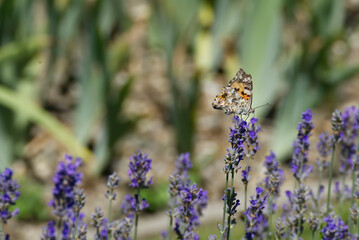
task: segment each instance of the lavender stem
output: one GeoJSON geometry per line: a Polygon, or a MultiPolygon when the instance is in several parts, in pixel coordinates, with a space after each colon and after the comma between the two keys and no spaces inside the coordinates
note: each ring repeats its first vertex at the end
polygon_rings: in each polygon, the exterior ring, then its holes
{"type": "MultiPolygon", "coordinates": [[[[227,231],[227,240],[231,239],[230,238],[231,228],[231,214],[228,214],[228,218],[227,222],[228,226],[227,231]]],[[[229,197],[231,198],[232,194],[233,196],[234,186],[234,170],[232,170],[231,173],[231,188],[230,195],[229,197]]],[[[230,198],[228,209],[229,209],[230,212],[232,208],[232,198],[231,200],[230,198]]]]}
{"type": "MultiPolygon", "coordinates": [[[[134,240],[137,240],[137,235],[138,219],[138,211],[136,211],[135,216],[135,223],[134,236],[134,240]]],[[[138,198],[138,202],[135,204],[139,205],[141,203],[139,202],[140,196],[140,188],[138,188],[137,192],[138,198]]],[[[138,206],[137,208],[139,208],[138,206]]]]}
{"type": "Polygon", "coordinates": [[[224,201],[223,212],[222,227],[221,231],[222,239],[223,240],[224,240],[224,231],[225,219],[226,211],[227,195],[228,182],[229,178],[229,174],[227,171],[226,176],[226,184],[225,188],[224,201]]]}
{"type": "Polygon", "coordinates": [[[331,160],[329,172],[328,189],[327,202],[326,211],[326,215],[330,214],[329,213],[330,207],[330,203],[331,187],[332,178],[333,172],[332,174],[333,170],[334,156],[335,154],[336,142],[333,143],[333,148],[331,158],[331,160]]]}

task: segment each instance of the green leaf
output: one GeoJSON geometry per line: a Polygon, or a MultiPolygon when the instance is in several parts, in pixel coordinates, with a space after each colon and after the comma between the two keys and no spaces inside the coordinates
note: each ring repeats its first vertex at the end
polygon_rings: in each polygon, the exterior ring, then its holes
{"type": "MultiPolygon", "coordinates": [[[[267,1],[256,0],[252,1],[246,1],[246,13],[244,25],[245,27],[239,42],[240,50],[240,55],[245,71],[253,76],[254,87],[253,88],[253,107],[269,102],[273,102],[275,97],[277,96],[278,86],[281,79],[280,77],[279,68],[275,66],[277,57],[279,52],[281,33],[281,14],[282,0],[267,1]]],[[[264,108],[259,111],[265,111],[269,108],[264,108]]]]}
{"type": "Polygon", "coordinates": [[[271,148],[276,154],[279,159],[283,159],[292,149],[292,144],[295,139],[297,131],[296,127],[298,122],[301,121],[301,113],[307,109],[311,107],[321,98],[322,94],[319,88],[318,88],[311,82],[309,78],[305,76],[301,76],[294,80],[288,93],[286,97],[281,100],[278,111],[275,121],[275,129],[271,148]]]}
{"type": "Polygon", "coordinates": [[[82,157],[84,161],[88,161],[92,160],[93,156],[92,152],[87,148],[79,143],[68,128],[55,118],[44,110],[35,102],[33,100],[23,96],[7,88],[0,86],[0,104],[9,108],[15,112],[20,112],[31,121],[35,123],[45,130],[62,144],[71,154],[76,155],[82,157]]]}

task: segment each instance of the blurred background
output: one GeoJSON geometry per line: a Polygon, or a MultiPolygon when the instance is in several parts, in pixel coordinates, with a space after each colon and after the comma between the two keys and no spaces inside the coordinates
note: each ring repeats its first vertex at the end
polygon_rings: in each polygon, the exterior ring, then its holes
{"type": "MultiPolygon", "coordinates": [[[[58,162],[65,153],[84,158],[85,188],[87,195],[87,211],[91,212],[104,199],[106,175],[115,171],[119,172],[122,181],[121,190],[128,191],[127,169],[128,157],[139,149],[149,154],[153,161],[154,188],[147,192],[151,207],[140,228],[146,229],[146,217],[154,220],[158,214],[159,222],[167,221],[166,210],[168,176],[174,169],[174,161],[179,153],[190,152],[194,166],[191,177],[209,192],[210,204],[209,212],[222,211],[213,206],[220,201],[224,185],[223,164],[231,118],[220,111],[213,110],[211,104],[213,99],[235,74],[240,67],[253,76],[254,93],[253,106],[270,103],[270,107],[258,108],[255,113],[264,129],[260,136],[261,149],[254,167],[259,175],[264,157],[272,148],[283,163],[288,161],[301,112],[309,108],[313,109],[317,133],[329,129],[331,112],[335,109],[359,103],[359,0],[338,1],[230,0],[82,0],[0,0],[0,169],[12,166],[21,183],[20,214],[17,221],[10,224],[9,231],[19,225],[38,238],[45,221],[51,219],[51,210],[45,207],[51,196],[51,178],[58,162]]],[[[209,216],[206,221],[215,224],[217,215],[209,216]]],[[[23,239],[21,232],[13,239],[23,239]]],[[[150,239],[143,233],[143,239],[150,239]]]]}

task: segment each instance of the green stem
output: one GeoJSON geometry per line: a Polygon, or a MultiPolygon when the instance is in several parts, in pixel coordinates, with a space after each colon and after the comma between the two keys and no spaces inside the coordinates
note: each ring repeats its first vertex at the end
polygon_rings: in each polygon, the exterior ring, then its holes
{"type": "Polygon", "coordinates": [[[4,223],[1,222],[0,227],[0,238],[1,240],[5,238],[4,229],[4,223]]]}
{"type": "MultiPolygon", "coordinates": [[[[112,219],[111,215],[112,211],[112,197],[111,195],[109,202],[109,213],[108,222],[110,223],[112,219]]],[[[112,239],[111,235],[108,235],[109,239],[111,240],[112,239]]]]}
{"type": "MultiPolygon", "coordinates": [[[[247,197],[248,183],[246,183],[244,187],[245,187],[244,196],[244,209],[245,207],[244,211],[247,211],[247,197]]],[[[248,170],[249,168],[249,159],[247,156],[246,164],[246,168],[247,174],[249,174],[248,170]]],[[[246,234],[247,228],[247,217],[245,217],[244,231],[246,234]]]]}
{"type": "Polygon", "coordinates": [[[271,232],[272,226],[272,217],[273,213],[272,215],[273,208],[272,210],[273,200],[273,195],[270,195],[269,198],[269,208],[268,212],[269,216],[268,225],[268,231],[267,240],[270,240],[272,235],[272,230],[271,232]]]}
{"type": "MultiPolygon", "coordinates": [[[[355,166],[353,163],[352,174],[352,183],[351,198],[351,202],[350,207],[352,207],[354,203],[354,198],[355,182],[356,179],[355,174],[355,166]]],[[[351,220],[350,213],[348,216],[349,228],[349,230],[352,231],[353,224],[351,220]]]]}
{"type": "Polygon", "coordinates": [[[61,232],[62,222],[62,218],[61,216],[58,222],[57,227],[56,239],[61,239],[61,232]]]}
{"type": "Polygon", "coordinates": [[[227,193],[228,183],[229,178],[229,174],[227,171],[226,176],[226,183],[225,187],[224,202],[223,211],[222,228],[221,230],[222,240],[224,240],[224,227],[225,223],[226,211],[227,193]]]}
{"type": "MultiPolygon", "coordinates": [[[[232,200],[233,200],[231,197],[233,196],[234,190],[234,170],[232,170],[231,175],[231,185],[230,199],[228,209],[229,207],[229,211],[231,211],[232,204],[232,200]]],[[[230,238],[231,228],[231,214],[228,214],[228,218],[227,222],[228,226],[227,231],[227,240],[231,239],[230,238]]]]}
{"type": "MultiPolygon", "coordinates": [[[[138,217],[139,215],[137,211],[136,210],[135,217],[135,223],[134,236],[134,240],[137,240],[137,236],[138,222],[138,217]]],[[[138,202],[135,204],[140,204],[140,189],[137,190],[138,202]]]]}
{"type": "Polygon", "coordinates": [[[329,172],[328,189],[327,201],[326,208],[326,215],[330,214],[329,213],[330,207],[330,203],[331,187],[333,171],[334,156],[335,154],[336,143],[334,143],[333,146],[331,158],[331,160],[329,172]]]}
{"type": "Polygon", "coordinates": [[[173,217],[174,203],[173,204],[172,202],[171,207],[170,222],[168,231],[169,235],[169,238],[167,239],[171,240],[172,236],[172,231],[173,221],[173,217]]]}
{"type": "Polygon", "coordinates": [[[316,212],[319,213],[320,209],[319,209],[320,193],[320,189],[322,185],[322,181],[323,169],[324,168],[320,167],[319,172],[319,182],[317,194],[317,199],[315,203],[316,205],[316,212]]]}
{"type": "Polygon", "coordinates": [[[316,239],[315,238],[315,231],[312,231],[312,240],[316,239]]]}
{"type": "Polygon", "coordinates": [[[75,233],[74,236],[76,240],[77,238],[78,228],[79,216],[79,212],[76,213],[75,228],[75,233]]]}

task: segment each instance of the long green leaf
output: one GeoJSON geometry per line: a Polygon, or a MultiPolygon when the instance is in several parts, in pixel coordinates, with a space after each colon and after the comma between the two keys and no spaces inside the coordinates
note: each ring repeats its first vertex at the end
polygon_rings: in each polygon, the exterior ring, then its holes
{"type": "Polygon", "coordinates": [[[9,108],[16,112],[20,112],[30,120],[37,124],[49,133],[71,152],[71,154],[77,155],[81,157],[86,161],[92,160],[93,156],[92,152],[87,148],[79,143],[69,129],[63,124],[58,120],[42,109],[36,102],[13,91],[2,86],[0,86],[0,104],[9,108]]]}

